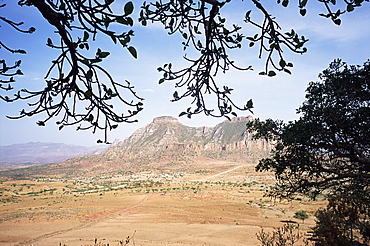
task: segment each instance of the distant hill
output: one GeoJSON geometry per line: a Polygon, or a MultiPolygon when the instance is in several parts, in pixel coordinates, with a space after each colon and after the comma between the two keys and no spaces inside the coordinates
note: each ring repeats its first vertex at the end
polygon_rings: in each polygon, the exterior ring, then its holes
{"type": "MultiPolygon", "coordinates": [[[[179,171],[188,169],[197,165],[205,160],[221,160],[233,162],[251,162],[265,156],[272,150],[272,144],[261,140],[251,140],[251,137],[246,130],[246,123],[254,118],[250,117],[240,117],[224,121],[218,124],[214,127],[191,127],[183,125],[174,117],[163,116],[155,118],[151,123],[137,130],[129,137],[122,141],[117,141],[109,147],[107,151],[102,154],[76,157],[60,163],[31,167],[11,172],[1,172],[0,176],[11,176],[20,178],[24,177],[43,176],[50,176],[63,178],[70,177],[82,177],[106,174],[109,175],[114,175],[130,171],[147,171],[156,170],[169,171],[174,170],[179,171]]],[[[50,152],[58,152],[54,150],[50,152]]]]}
{"type": "Polygon", "coordinates": [[[50,143],[32,142],[28,142],[30,143],[16,144],[5,146],[0,146],[0,165],[27,164],[42,164],[57,163],[62,162],[68,159],[81,156],[90,155],[101,154],[106,151],[106,148],[98,147],[89,147],[73,145],[69,145],[61,143],[50,143]]]}

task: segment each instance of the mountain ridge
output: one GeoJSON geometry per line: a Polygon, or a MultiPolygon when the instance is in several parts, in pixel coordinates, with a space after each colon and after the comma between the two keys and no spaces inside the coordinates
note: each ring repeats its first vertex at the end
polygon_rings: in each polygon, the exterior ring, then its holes
{"type": "Polygon", "coordinates": [[[272,150],[272,144],[262,140],[252,140],[250,135],[246,129],[246,123],[254,119],[251,116],[234,118],[231,120],[226,120],[213,127],[204,126],[200,127],[192,127],[184,125],[175,118],[168,116],[155,117],[152,122],[138,129],[130,136],[120,141],[115,141],[103,154],[78,157],[59,163],[27,168],[21,171],[12,172],[17,177],[33,176],[42,175],[58,177],[82,177],[98,175],[116,175],[121,173],[157,170],[158,171],[175,171],[188,170],[195,167],[199,168],[203,161],[210,160],[251,163],[262,157],[264,157],[272,150]]]}
{"type": "Polygon", "coordinates": [[[92,155],[101,154],[108,148],[103,148],[99,146],[93,147],[89,147],[62,143],[40,142],[30,142],[26,143],[22,143],[2,146],[0,146],[0,165],[26,164],[30,165],[35,164],[46,164],[62,162],[68,159],[81,156],[88,155],[92,155]]]}

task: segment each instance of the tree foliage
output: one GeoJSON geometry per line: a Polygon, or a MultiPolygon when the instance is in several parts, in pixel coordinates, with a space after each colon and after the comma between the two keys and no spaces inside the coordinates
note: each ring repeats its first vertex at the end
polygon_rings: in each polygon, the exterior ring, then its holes
{"type": "Polygon", "coordinates": [[[261,243],[262,246],[287,246],[302,245],[302,241],[303,241],[304,245],[308,246],[309,245],[313,245],[306,239],[306,235],[300,232],[299,227],[299,225],[292,224],[288,223],[289,224],[285,224],[281,227],[277,228],[270,232],[266,232],[263,228],[258,232],[256,234],[257,238],[261,243]]]}
{"type": "Polygon", "coordinates": [[[364,194],[360,192],[352,191],[351,194],[344,194],[334,195],[329,198],[328,207],[319,209],[316,213],[316,226],[313,228],[314,236],[323,246],[330,245],[360,245],[354,242],[361,243],[364,245],[368,245],[370,241],[370,225],[369,221],[370,211],[370,204],[368,191],[364,194]]]}
{"type": "Polygon", "coordinates": [[[309,217],[308,213],[304,210],[298,210],[300,211],[296,211],[293,217],[297,219],[302,220],[303,224],[305,222],[303,221],[309,218],[309,217]]]}
{"type": "MultiPolygon", "coordinates": [[[[138,58],[138,52],[130,43],[134,33],[134,4],[130,1],[124,3],[122,15],[112,12],[114,0],[81,1],[77,0],[19,0],[18,5],[23,8],[28,7],[36,8],[42,16],[55,30],[61,40],[46,39],[46,46],[60,51],[59,55],[52,60],[50,68],[46,70],[44,90],[31,91],[26,88],[15,93],[13,97],[1,96],[6,102],[33,99],[37,102],[29,103],[30,109],[22,111],[16,119],[40,114],[47,115],[38,125],[43,126],[52,118],[59,117],[57,123],[61,130],[64,126],[77,125],[77,129],[88,129],[108,131],[117,127],[117,123],[135,121],[134,117],[143,109],[142,98],[137,95],[129,81],[116,81],[105,68],[99,64],[111,54],[102,47],[91,54],[89,44],[104,35],[110,37],[113,43],[120,45],[128,51],[134,58],[138,58]],[[128,107],[127,112],[117,112],[113,105],[117,103],[122,103],[128,107]],[[122,28],[117,31],[117,24],[122,28]]],[[[192,98],[192,106],[179,114],[189,116],[201,113],[218,117],[236,116],[236,110],[250,110],[254,107],[251,99],[243,106],[235,105],[230,96],[232,88],[218,85],[215,80],[218,73],[227,71],[231,68],[239,70],[252,70],[252,65],[238,66],[229,56],[230,50],[240,49],[245,42],[251,47],[259,44],[259,58],[267,54],[264,68],[260,75],[275,76],[277,72],[282,71],[290,74],[293,63],[285,60],[282,51],[287,50],[300,54],[308,51],[304,46],[308,40],[293,30],[284,32],[277,21],[259,0],[248,0],[264,17],[262,22],[254,22],[252,10],[246,9],[244,22],[258,28],[261,32],[248,36],[237,24],[229,24],[221,14],[224,6],[230,3],[230,0],[220,2],[216,0],[168,0],[164,1],[143,2],[136,21],[145,26],[152,22],[160,22],[170,34],[181,33],[184,49],[192,49],[200,55],[196,58],[183,57],[190,65],[180,70],[174,70],[171,62],[157,69],[164,74],[158,82],[174,81],[177,89],[173,94],[173,101],[178,101],[188,97],[192,98]],[[216,107],[208,106],[206,99],[207,94],[216,96],[216,107]]],[[[346,12],[350,12],[370,0],[348,0],[338,1],[345,5],[344,9],[332,10],[341,4],[331,0],[320,0],[327,10],[322,16],[330,19],[336,24],[340,25],[340,16],[346,12]]],[[[2,66],[0,72],[0,89],[11,90],[15,77],[23,74],[20,68],[21,60],[10,65],[4,60],[0,60],[2,66]]],[[[12,21],[12,17],[0,16],[0,21],[19,32],[30,33],[35,31],[34,27],[22,29],[25,23],[12,21]]],[[[12,48],[0,40],[0,47],[12,53],[26,54],[25,50],[12,48]]],[[[300,0],[298,7],[302,17],[306,14],[307,0],[300,0]]],[[[287,7],[290,0],[278,0],[277,4],[287,7]]],[[[0,6],[0,10],[7,7],[5,3],[0,6]]]]}
{"type": "Polygon", "coordinates": [[[365,62],[363,66],[348,65],[340,60],[336,60],[319,76],[320,81],[310,83],[307,89],[306,100],[297,112],[302,115],[298,120],[287,123],[271,120],[263,121],[257,120],[248,124],[249,131],[257,131],[255,137],[260,138],[272,139],[277,142],[272,156],[261,160],[256,168],[258,171],[269,170],[275,172],[277,183],[275,189],[271,190],[271,195],[276,195],[282,197],[288,197],[297,193],[302,193],[314,197],[325,192],[331,193],[336,192],[343,193],[355,190],[367,193],[370,183],[370,61],[365,62]]]}
{"type": "MultiPolygon", "coordinates": [[[[92,128],[94,133],[97,129],[108,131],[117,127],[117,123],[126,122],[133,122],[132,117],[142,110],[141,98],[137,96],[129,82],[118,82],[99,64],[111,54],[107,51],[103,51],[99,47],[92,58],[87,56],[83,52],[89,50],[89,42],[95,39],[98,34],[108,35],[114,43],[118,43],[135,55],[128,44],[133,34],[132,30],[117,33],[111,30],[110,26],[114,23],[129,27],[133,25],[133,21],[130,16],[133,11],[133,3],[129,2],[125,4],[123,16],[113,14],[110,6],[114,1],[106,1],[102,3],[91,1],[59,1],[26,0],[18,2],[19,6],[31,6],[38,9],[47,22],[55,28],[60,37],[60,41],[54,41],[48,37],[46,45],[54,49],[60,50],[60,55],[53,60],[45,76],[46,87],[42,90],[36,92],[23,89],[15,94],[13,98],[6,96],[0,97],[7,102],[36,98],[36,102],[29,105],[33,108],[28,111],[22,110],[18,117],[9,117],[15,119],[46,113],[45,119],[36,123],[43,127],[46,122],[55,117],[60,116],[57,122],[59,129],[69,125],[78,125],[78,129],[84,130],[92,128]],[[130,108],[126,114],[114,111],[113,99],[116,99],[130,108]],[[121,90],[129,91],[136,101],[121,97],[121,90]],[[74,32],[79,32],[78,36],[74,32]]],[[[8,67],[3,60],[2,76],[10,77],[8,81],[1,80],[2,84],[7,83],[10,90],[10,83],[14,81],[14,76],[23,73],[19,70],[8,73],[20,66],[20,61],[12,67],[8,67]]],[[[8,24],[17,29],[23,23],[14,23],[9,20],[5,19],[8,24]]],[[[6,8],[5,4],[0,8],[6,8]]]]}

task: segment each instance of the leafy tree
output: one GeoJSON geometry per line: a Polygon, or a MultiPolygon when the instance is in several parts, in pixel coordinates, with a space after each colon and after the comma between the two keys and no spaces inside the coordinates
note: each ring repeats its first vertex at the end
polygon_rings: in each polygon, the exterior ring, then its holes
{"type": "Polygon", "coordinates": [[[370,209],[369,204],[369,198],[368,194],[364,196],[360,193],[356,192],[352,192],[351,196],[342,194],[329,197],[329,203],[327,207],[318,210],[315,215],[316,217],[316,225],[313,229],[314,236],[320,241],[322,245],[356,245],[354,242],[366,243],[362,245],[368,245],[370,241],[370,232],[369,213],[370,209]]]}
{"type": "MultiPolygon", "coordinates": [[[[45,119],[37,123],[42,127],[53,117],[60,117],[57,122],[60,130],[65,126],[75,125],[82,130],[88,129],[108,131],[117,127],[117,123],[135,121],[134,117],[143,109],[142,98],[137,95],[129,81],[118,82],[99,64],[111,54],[102,47],[91,53],[90,44],[102,35],[110,37],[113,43],[120,45],[127,50],[134,58],[138,58],[138,51],[129,43],[134,35],[134,5],[130,0],[124,4],[124,13],[120,15],[113,12],[114,0],[81,1],[77,0],[19,0],[18,5],[23,8],[29,7],[36,8],[42,16],[58,33],[60,40],[46,39],[46,45],[53,49],[58,49],[60,53],[52,62],[50,68],[46,70],[45,88],[39,91],[20,90],[11,97],[5,95],[0,97],[7,102],[30,99],[36,99],[36,102],[30,104],[31,109],[22,111],[16,119],[46,113],[45,119]],[[117,112],[114,108],[115,103],[122,103],[128,107],[127,112],[117,112]],[[127,90],[130,96],[126,96],[127,90]]],[[[245,41],[251,47],[257,44],[260,46],[260,58],[266,53],[265,69],[260,75],[275,76],[277,71],[289,72],[294,63],[284,60],[283,51],[287,50],[300,54],[308,51],[304,46],[308,40],[294,31],[283,32],[276,20],[259,0],[248,0],[264,18],[261,23],[254,21],[251,10],[246,10],[245,22],[259,29],[259,34],[247,35],[242,32],[240,26],[228,24],[225,18],[221,16],[222,8],[232,0],[220,2],[216,0],[189,0],[185,1],[167,0],[168,1],[144,2],[139,12],[138,21],[145,26],[150,22],[161,22],[170,34],[179,33],[183,36],[184,49],[192,49],[198,53],[200,57],[193,59],[184,57],[189,63],[189,67],[174,71],[171,62],[157,69],[164,74],[158,82],[175,81],[175,87],[184,90],[173,92],[173,102],[189,97],[193,98],[192,106],[180,114],[190,117],[195,114],[203,113],[218,117],[228,117],[236,114],[235,110],[251,110],[253,104],[251,100],[241,107],[234,104],[230,96],[232,88],[217,85],[215,78],[220,71],[225,72],[232,68],[240,70],[251,70],[253,66],[239,67],[229,58],[229,50],[240,49],[245,41]],[[216,109],[206,103],[206,94],[216,95],[216,109]]],[[[317,0],[328,9],[322,16],[331,19],[337,26],[341,23],[340,16],[346,12],[350,12],[370,0],[349,0],[337,1],[342,4],[339,10],[332,10],[340,4],[332,0],[317,0]]],[[[21,60],[9,65],[5,60],[1,60],[0,77],[0,89],[11,90],[15,77],[23,74],[20,68],[21,60]]],[[[0,21],[19,32],[30,33],[35,31],[34,27],[24,28],[24,22],[13,22],[11,17],[1,15],[0,21]]],[[[11,47],[0,40],[0,47],[12,53],[26,54],[25,50],[11,47]]],[[[299,12],[303,17],[306,13],[307,0],[299,0],[298,4],[299,12]]],[[[278,0],[277,4],[287,7],[290,0],[278,0]]],[[[7,4],[3,3],[0,8],[5,10],[7,4]]]]}
{"type": "Polygon", "coordinates": [[[286,123],[279,121],[268,120],[264,121],[257,120],[248,124],[249,131],[254,132],[254,138],[264,138],[270,141],[275,141],[275,148],[271,157],[260,160],[256,168],[259,171],[269,170],[274,172],[277,180],[275,187],[270,191],[270,195],[286,198],[291,197],[298,193],[307,195],[313,198],[323,193],[329,197],[329,204],[327,208],[318,211],[316,215],[318,221],[315,231],[316,235],[324,245],[350,245],[354,238],[354,230],[361,235],[363,241],[369,242],[370,188],[370,61],[365,62],[363,66],[349,65],[340,60],[336,60],[319,76],[320,81],[310,83],[307,89],[306,100],[297,111],[301,116],[298,120],[286,123]]]}
{"type": "Polygon", "coordinates": [[[295,218],[303,221],[304,224],[304,219],[305,220],[309,218],[309,216],[307,212],[303,210],[298,210],[300,211],[295,212],[294,217],[295,218]]]}
{"type": "Polygon", "coordinates": [[[261,242],[262,246],[292,246],[297,245],[297,243],[301,243],[302,240],[304,244],[304,245],[309,246],[307,245],[312,245],[307,239],[305,234],[301,233],[299,229],[299,226],[292,224],[287,223],[289,224],[284,224],[284,226],[277,228],[270,232],[266,232],[263,228],[258,232],[256,233],[257,239],[261,242]]]}
{"type": "Polygon", "coordinates": [[[306,100],[297,111],[302,115],[298,120],[287,123],[270,120],[262,121],[258,120],[248,123],[249,132],[256,131],[254,138],[263,138],[276,141],[275,149],[272,156],[261,160],[255,169],[259,171],[269,170],[274,171],[277,179],[277,185],[270,193],[283,197],[288,197],[298,192],[314,197],[325,192],[342,192],[354,190],[366,193],[370,183],[370,65],[370,61],[365,62],[363,66],[350,66],[340,60],[335,60],[319,77],[320,81],[310,83],[307,89],[306,100]]]}

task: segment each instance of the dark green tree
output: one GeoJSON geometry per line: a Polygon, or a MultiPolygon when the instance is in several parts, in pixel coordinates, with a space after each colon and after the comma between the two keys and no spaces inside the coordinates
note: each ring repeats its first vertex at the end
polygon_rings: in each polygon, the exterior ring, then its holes
{"type": "Polygon", "coordinates": [[[297,219],[302,220],[303,224],[305,220],[309,218],[309,217],[308,213],[304,210],[300,210],[296,212],[295,213],[293,217],[297,219]]]}
{"type": "Polygon", "coordinates": [[[277,180],[276,188],[271,190],[271,194],[283,197],[288,197],[297,193],[305,194],[314,197],[325,192],[342,192],[355,190],[366,192],[370,184],[370,61],[365,62],[363,66],[348,65],[340,60],[336,60],[319,76],[320,81],[310,83],[307,89],[306,100],[296,112],[302,115],[298,120],[287,123],[270,120],[263,121],[257,120],[248,124],[249,132],[256,131],[254,137],[276,141],[275,149],[271,157],[260,160],[256,168],[259,171],[269,170],[275,173],[277,180]]]}
{"type": "Polygon", "coordinates": [[[342,246],[351,245],[358,245],[357,242],[363,243],[363,245],[368,245],[370,242],[370,224],[369,220],[370,212],[369,194],[364,195],[364,194],[352,191],[351,194],[344,194],[334,195],[329,198],[329,203],[326,208],[322,208],[317,211],[315,215],[316,219],[316,224],[313,229],[314,237],[318,239],[321,243],[321,245],[344,245],[342,246]]]}
{"type": "Polygon", "coordinates": [[[310,83],[307,89],[306,100],[297,111],[301,115],[298,120],[286,123],[269,119],[265,121],[256,120],[248,124],[249,131],[254,134],[254,138],[262,138],[275,142],[275,148],[271,157],[260,160],[255,170],[260,171],[273,171],[277,181],[275,187],[269,191],[269,195],[285,198],[290,198],[298,193],[314,198],[321,194],[329,196],[329,204],[327,208],[319,210],[316,215],[317,225],[314,229],[315,235],[323,245],[352,245],[356,235],[361,242],[369,242],[370,234],[368,219],[370,215],[370,74],[370,61],[365,62],[363,66],[349,65],[340,60],[336,60],[319,76],[320,81],[310,83]]]}
{"type": "MultiPolygon", "coordinates": [[[[28,7],[38,9],[41,17],[52,26],[61,39],[55,40],[48,38],[45,44],[51,48],[59,50],[60,54],[52,60],[50,68],[46,70],[45,88],[39,91],[31,91],[26,88],[19,91],[11,96],[0,96],[7,102],[32,99],[36,101],[30,104],[30,109],[24,109],[16,119],[41,114],[46,115],[44,119],[36,124],[43,126],[52,118],[59,117],[57,123],[61,130],[64,126],[77,125],[77,129],[88,129],[108,131],[117,127],[118,123],[124,122],[129,123],[135,121],[134,117],[143,109],[142,99],[135,93],[134,88],[129,81],[117,81],[99,63],[111,54],[102,47],[91,53],[89,44],[104,35],[110,37],[113,43],[120,45],[127,50],[136,59],[138,55],[137,50],[129,44],[134,34],[133,26],[136,18],[133,18],[134,4],[130,0],[124,4],[124,14],[113,13],[114,0],[83,1],[79,0],[21,0],[17,3],[23,12],[28,7]],[[117,103],[124,103],[128,108],[126,112],[117,112],[113,105],[117,103]],[[123,96],[127,90],[131,96],[123,96]]],[[[260,49],[259,57],[266,53],[265,68],[260,75],[275,76],[278,71],[289,73],[293,63],[285,60],[283,56],[284,49],[299,54],[305,53],[307,50],[304,46],[308,40],[293,30],[283,32],[277,21],[259,0],[249,0],[258,12],[264,17],[262,22],[255,22],[251,10],[246,9],[244,22],[260,29],[257,34],[248,35],[241,31],[241,26],[229,24],[221,14],[223,8],[230,0],[221,1],[213,0],[168,0],[143,3],[136,19],[144,26],[151,22],[161,22],[170,34],[179,33],[183,36],[184,49],[191,49],[198,53],[200,57],[193,59],[184,57],[189,63],[188,67],[174,71],[171,62],[157,69],[164,74],[159,82],[174,81],[176,87],[182,90],[173,92],[173,101],[178,101],[184,98],[192,98],[192,106],[179,114],[189,116],[201,113],[218,117],[228,117],[236,114],[235,110],[251,110],[253,104],[250,99],[244,106],[236,106],[230,97],[232,88],[218,85],[215,80],[218,73],[227,71],[231,68],[242,70],[251,70],[252,66],[239,67],[230,59],[229,50],[240,49],[245,42],[250,46],[259,45],[260,49]],[[205,99],[206,94],[214,95],[216,99],[216,107],[208,106],[205,99]]],[[[350,12],[370,0],[345,0],[341,1],[325,0],[318,0],[328,11],[321,16],[331,19],[337,26],[341,23],[340,16],[346,12],[350,12]]],[[[22,74],[20,68],[21,60],[10,65],[4,60],[0,60],[0,89],[11,90],[16,76],[22,74]]],[[[24,22],[12,22],[12,16],[5,16],[7,4],[3,2],[0,6],[3,11],[0,17],[0,21],[20,32],[33,33],[35,28],[23,28],[24,22]]],[[[0,47],[12,53],[26,54],[25,50],[14,48],[0,40],[0,47]]],[[[303,17],[306,13],[307,0],[298,0],[299,12],[303,17]]],[[[289,0],[279,0],[276,2],[286,8],[289,4],[289,0]]]]}

